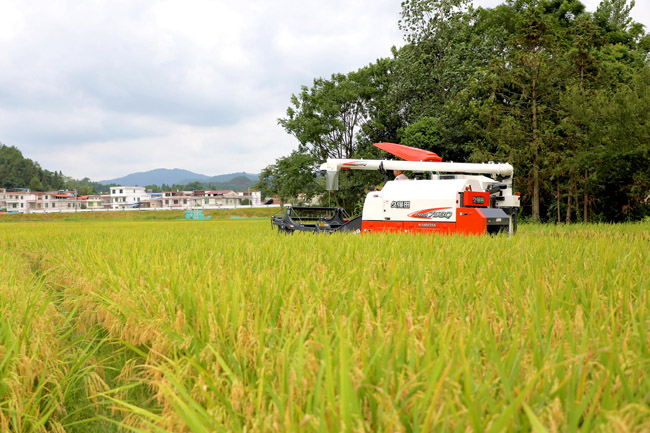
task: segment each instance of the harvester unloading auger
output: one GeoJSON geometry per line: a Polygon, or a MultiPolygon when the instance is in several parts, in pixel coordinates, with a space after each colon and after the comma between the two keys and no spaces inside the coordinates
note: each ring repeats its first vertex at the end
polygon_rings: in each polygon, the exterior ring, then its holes
{"type": "Polygon", "coordinates": [[[417,173],[416,179],[387,181],[381,190],[367,193],[361,216],[350,220],[341,208],[286,207],[285,213],[272,217],[272,224],[284,232],[303,231],[324,232],[349,231],[366,233],[373,232],[456,233],[477,234],[507,232],[511,234],[516,233],[517,211],[520,205],[520,195],[514,192],[514,171],[512,165],[505,163],[464,163],[442,162],[440,157],[432,152],[392,143],[378,143],[374,145],[405,160],[328,159],[320,168],[326,172],[326,190],[337,190],[340,170],[379,170],[383,173],[396,170],[417,173]],[[317,211],[323,216],[307,216],[317,211]]]}

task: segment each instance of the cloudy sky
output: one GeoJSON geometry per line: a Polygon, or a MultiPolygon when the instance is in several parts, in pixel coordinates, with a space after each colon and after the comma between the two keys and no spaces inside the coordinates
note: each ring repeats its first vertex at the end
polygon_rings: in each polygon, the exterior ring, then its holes
{"type": "MultiPolygon", "coordinates": [[[[156,168],[182,168],[208,175],[245,171],[256,172],[297,147],[297,141],[277,125],[277,118],[284,116],[291,94],[299,92],[301,85],[310,85],[315,77],[328,77],[334,72],[348,72],[390,55],[390,47],[403,44],[398,25],[401,0],[250,0],[243,2],[220,0],[0,0],[0,142],[20,149],[25,156],[39,162],[43,168],[62,171],[68,176],[101,180],[156,168]]],[[[650,6],[648,0],[639,0],[633,14],[636,20],[650,26],[650,6]]],[[[477,6],[494,7],[500,0],[474,0],[477,6]]],[[[595,10],[599,0],[582,0],[589,10],[595,10]]]]}

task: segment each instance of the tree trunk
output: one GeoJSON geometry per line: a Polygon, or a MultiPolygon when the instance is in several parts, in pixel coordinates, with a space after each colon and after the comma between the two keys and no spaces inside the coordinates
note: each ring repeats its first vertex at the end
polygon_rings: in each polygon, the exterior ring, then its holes
{"type": "Polygon", "coordinates": [[[573,183],[572,179],[569,183],[569,187],[567,203],[566,222],[568,225],[571,221],[572,200],[573,183]]]}
{"type": "Polygon", "coordinates": [[[539,221],[539,176],[539,139],[538,124],[536,108],[536,80],[533,78],[532,85],[532,109],[533,143],[534,150],[533,151],[533,191],[532,214],[532,218],[535,223],[539,221]]]}
{"type": "Polygon", "coordinates": [[[557,193],[556,197],[557,207],[557,223],[560,224],[561,222],[561,212],[560,205],[561,207],[560,194],[560,182],[558,177],[557,186],[557,193]]]}
{"type": "MultiPolygon", "coordinates": [[[[585,188],[583,200],[583,222],[586,224],[588,221],[588,194],[585,186],[585,188]]],[[[585,170],[585,174],[584,179],[585,179],[585,183],[586,185],[587,175],[587,170],[585,170]]]]}
{"type": "Polygon", "coordinates": [[[533,192],[532,213],[532,217],[534,222],[539,222],[539,215],[540,211],[539,200],[539,179],[538,156],[538,152],[537,145],[535,145],[534,157],[533,168],[533,192]]]}

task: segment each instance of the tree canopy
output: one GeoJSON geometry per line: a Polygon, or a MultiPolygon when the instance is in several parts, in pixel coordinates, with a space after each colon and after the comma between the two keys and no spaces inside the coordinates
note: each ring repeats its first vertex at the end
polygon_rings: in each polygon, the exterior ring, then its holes
{"type": "MultiPolygon", "coordinates": [[[[309,154],[311,167],[329,157],[343,158],[382,157],[372,142],[391,141],[434,151],[449,161],[510,161],[515,167],[518,189],[522,195],[522,214],[535,220],[565,222],[578,221],[618,221],[639,219],[650,214],[650,35],[629,16],[635,2],[623,0],[602,0],[595,13],[589,13],[579,0],[508,0],[493,9],[473,8],[469,0],[403,0],[400,26],[407,44],[393,51],[393,58],[380,60],[353,72],[333,74],[331,79],[316,78],[312,87],[303,86],[278,124],[300,141],[296,154],[309,154]]],[[[379,180],[364,173],[365,186],[345,179],[340,188],[350,187],[345,204],[351,211],[366,186],[379,180]]],[[[276,163],[274,180],[287,175],[276,163]]],[[[288,161],[300,162],[294,153],[288,161]]]]}
{"type": "Polygon", "coordinates": [[[66,183],[66,179],[61,172],[52,172],[42,169],[38,163],[24,157],[20,151],[15,147],[5,145],[0,142],[0,188],[22,188],[58,190],[64,188],[66,183]]]}

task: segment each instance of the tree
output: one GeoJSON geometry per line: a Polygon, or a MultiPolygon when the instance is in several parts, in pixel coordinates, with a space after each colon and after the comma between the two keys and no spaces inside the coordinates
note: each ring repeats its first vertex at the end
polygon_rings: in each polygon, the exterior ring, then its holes
{"type": "MultiPolygon", "coordinates": [[[[280,188],[280,177],[278,173],[276,164],[270,164],[261,171],[258,181],[254,186],[254,188],[260,190],[261,197],[264,199],[268,197],[273,197],[280,198],[281,193],[280,188]]],[[[282,199],[281,204],[285,203],[282,199]]]]}
{"type": "Polygon", "coordinates": [[[376,148],[371,144],[381,142],[399,142],[400,130],[406,126],[400,114],[401,101],[396,91],[397,81],[397,59],[385,58],[358,70],[356,75],[358,80],[363,83],[361,96],[366,109],[366,118],[361,124],[361,130],[357,137],[358,144],[357,149],[357,154],[365,153],[371,156],[377,155],[376,148]]]}
{"type": "Polygon", "coordinates": [[[16,147],[0,144],[0,187],[7,188],[27,188],[34,176],[39,177],[40,167],[29,159],[24,158],[22,154],[16,147]]]}
{"type": "MultiPolygon", "coordinates": [[[[540,214],[541,183],[548,178],[548,157],[557,139],[554,129],[555,122],[553,106],[557,105],[558,91],[562,72],[558,67],[559,36],[557,20],[551,15],[545,14],[544,4],[535,0],[515,1],[516,20],[513,33],[508,37],[506,56],[495,60],[490,79],[493,87],[490,97],[483,105],[486,127],[485,131],[493,145],[488,151],[500,158],[511,160],[524,170],[523,183],[527,193],[525,199],[530,199],[532,219],[539,222],[540,214]]],[[[484,149],[478,149],[476,155],[485,156],[484,149]]]]}
{"type": "Polygon", "coordinates": [[[602,0],[594,14],[595,23],[603,29],[609,43],[614,44],[620,43],[628,45],[637,43],[644,35],[643,26],[633,21],[630,14],[635,4],[635,0],[630,0],[628,5],[628,0],[602,0]]]}
{"type": "Polygon", "coordinates": [[[315,78],[313,88],[302,87],[302,92],[297,96],[292,94],[291,101],[293,107],[287,108],[287,118],[278,119],[278,123],[299,140],[299,151],[304,152],[310,152],[316,159],[323,160],[329,158],[350,158],[356,151],[356,135],[365,116],[365,112],[358,85],[354,81],[351,75],[333,74],[330,80],[315,78]]]}
{"type": "Polygon", "coordinates": [[[95,193],[95,191],[93,187],[89,185],[81,185],[77,190],[77,194],[80,195],[91,195],[95,193]]]}
{"type": "Polygon", "coordinates": [[[590,148],[582,152],[582,164],[589,167],[590,180],[596,197],[600,199],[600,211],[603,219],[610,221],[633,220],[650,214],[650,207],[647,198],[650,193],[650,118],[650,68],[645,68],[636,75],[632,82],[619,84],[616,89],[611,90],[607,88],[596,90],[587,101],[589,109],[580,111],[572,106],[573,115],[580,121],[589,137],[590,148]]]}
{"type": "Polygon", "coordinates": [[[418,145],[436,152],[445,160],[466,161],[470,159],[471,145],[484,139],[478,132],[473,117],[475,110],[472,106],[487,98],[486,90],[477,85],[485,80],[494,57],[505,52],[507,39],[515,14],[511,7],[499,7],[493,10],[472,8],[471,2],[466,0],[410,0],[404,2],[400,24],[408,43],[396,53],[395,93],[399,112],[405,127],[400,131],[400,142],[406,144],[405,140],[413,140],[408,129],[414,127],[420,131],[423,125],[436,121],[435,144],[422,141],[418,145]]]}
{"type": "Polygon", "coordinates": [[[329,81],[318,77],[311,88],[303,86],[300,94],[291,96],[291,105],[287,110],[287,116],[277,121],[288,132],[299,140],[299,152],[309,152],[316,161],[322,162],[328,158],[354,158],[360,152],[367,152],[374,141],[393,140],[397,138],[397,132],[401,125],[394,101],[395,96],[391,91],[393,82],[394,62],[389,59],[380,59],[375,63],[346,74],[333,74],[329,81]]]}
{"type": "Polygon", "coordinates": [[[434,117],[426,117],[410,125],[403,130],[401,136],[402,136],[401,143],[405,145],[426,150],[434,151],[440,155],[444,155],[446,160],[455,161],[460,161],[464,160],[466,153],[462,147],[452,143],[450,147],[448,143],[442,141],[442,129],[438,120],[434,117]]]}
{"type": "Polygon", "coordinates": [[[183,189],[186,190],[192,191],[199,190],[203,190],[204,188],[203,184],[201,182],[197,181],[193,181],[185,186],[183,189]]]}
{"type": "Polygon", "coordinates": [[[591,209],[598,205],[600,209],[597,217],[612,221],[641,216],[640,203],[643,194],[631,193],[633,181],[644,171],[642,165],[645,142],[634,137],[639,133],[644,134],[644,126],[647,122],[644,113],[644,77],[648,70],[646,41],[647,37],[640,26],[632,21],[629,14],[634,2],[602,1],[596,13],[579,17],[566,37],[571,43],[564,56],[568,66],[568,77],[559,108],[562,119],[558,126],[565,138],[565,144],[561,154],[562,158],[557,165],[557,218],[560,222],[560,184],[568,186],[565,209],[565,222],[571,222],[573,207],[577,218],[582,208],[582,220],[587,223],[591,209]],[[628,115],[616,121],[622,113],[628,115]],[[617,187],[611,182],[615,177],[617,187]],[[621,125],[627,132],[622,134],[621,125]]]}
{"type": "Polygon", "coordinates": [[[494,37],[495,26],[485,25],[485,14],[482,9],[474,10],[470,0],[410,0],[402,2],[402,17],[399,24],[408,43],[396,53],[396,91],[401,104],[400,113],[407,125],[426,117],[434,117],[440,120],[444,116],[445,106],[461,92],[471,80],[476,79],[482,68],[487,67],[492,53],[500,49],[494,45],[500,39],[494,37]]]}
{"type": "MultiPolygon", "coordinates": [[[[398,141],[398,132],[403,126],[400,119],[396,95],[393,91],[395,62],[390,59],[379,59],[378,61],[349,74],[334,74],[331,80],[316,79],[312,88],[303,87],[299,96],[292,95],[292,107],[287,108],[287,117],[279,120],[279,124],[299,140],[298,154],[310,154],[312,169],[309,179],[291,170],[298,157],[293,154],[287,161],[281,159],[261,172],[265,180],[260,184],[277,196],[282,193],[284,198],[295,198],[296,189],[305,188],[304,184],[317,185],[319,193],[323,190],[316,175],[318,171],[317,164],[329,158],[377,158],[382,156],[382,152],[371,144],[376,141],[398,141]],[[290,173],[299,177],[296,187],[288,190],[284,185],[292,185],[293,181],[285,176],[290,173]]],[[[376,184],[381,177],[376,173],[365,173],[341,177],[340,190],[333,194],[334,202],[351,211],[355,208],[368,185],[376,184]]]]}
{"type": "Polygon", "coordinates": [[[39,178],[35,174],[30,181],[29,185],[29,189],[32,191],[41,191],[45,190],[39,178]]]}
{"type": "Polygon", "coordinates": [[[289,200],[295,200],[302,196],[307,201],[324,190],[318,180],[317,174],[318,172],[312,155],[294,150],[289,156],[278,158],[274,164],[268,166],[262,170],[259,180],[254,187],[260,190],[263,197],[275,197],[279,199],[282,205],[289,200]]]}

